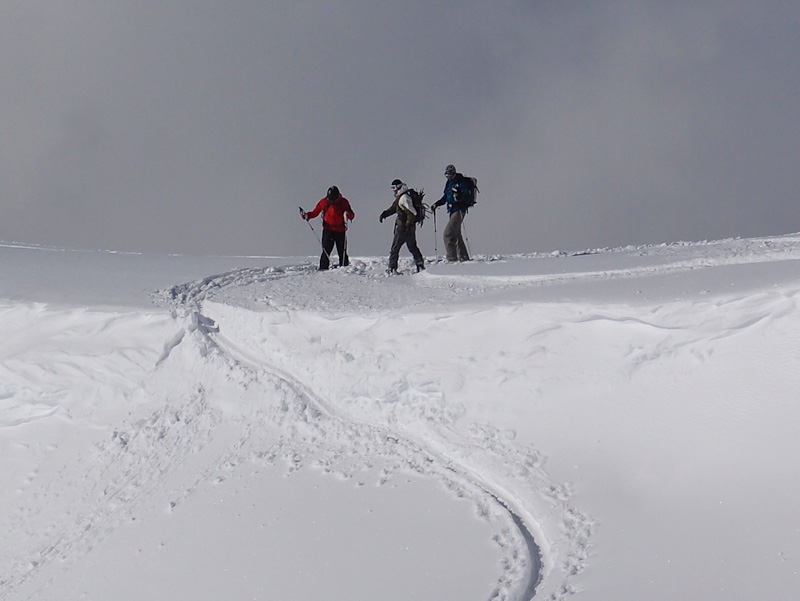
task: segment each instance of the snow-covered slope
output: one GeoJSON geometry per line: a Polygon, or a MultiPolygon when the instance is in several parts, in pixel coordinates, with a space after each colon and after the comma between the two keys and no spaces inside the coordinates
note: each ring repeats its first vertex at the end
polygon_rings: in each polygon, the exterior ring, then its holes
{"type": "Polygon", "coordinates": [[[4,246],[0,262],[7,276],[0,297],[0,479],[0,600],[112,599],[473,599],[671,599],[792,598],[800,583],[800,468],[797,463],[800,371],[800,236],[488,257],[465,264],[433,264],[422,274],[385,277],[383,258],[357,257],[349,268],[320,273],[304,259],[167,257],[4,246]]]}

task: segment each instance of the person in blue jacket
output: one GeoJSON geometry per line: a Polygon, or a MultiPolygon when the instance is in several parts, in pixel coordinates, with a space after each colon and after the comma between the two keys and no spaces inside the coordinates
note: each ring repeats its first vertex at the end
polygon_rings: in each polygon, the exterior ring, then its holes
{"type": "Polygon", "coordinates": [[[462,235],[462,224],[468,210],[474,203],[474,182],[457,171],[453,164],[449,164],[445,169],[444,174],[447,180],[442,197],[431,206],[432,210],[446,203],[449,219],[443,233],[443,238],[446,254],[446,259],[453,262],[470,260],[467,248],[462,235]]]}

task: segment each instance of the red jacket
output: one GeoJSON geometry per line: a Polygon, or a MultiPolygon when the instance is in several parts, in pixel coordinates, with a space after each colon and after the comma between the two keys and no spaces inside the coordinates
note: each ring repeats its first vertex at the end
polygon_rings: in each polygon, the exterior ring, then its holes
{"type": "Polygon", "coordinates": [[[344,197],[340,195],[339,199],[333,202],[329,202],[327,198],[323,198],[319,201],[314,209],[306,214],[306,219],[311,219],[323,212],[323,229],[327,229],[333,231],[345,231],[347,228],[345,218],[352,220],[356,217],[352,209],[348,200],[344,197]]]}

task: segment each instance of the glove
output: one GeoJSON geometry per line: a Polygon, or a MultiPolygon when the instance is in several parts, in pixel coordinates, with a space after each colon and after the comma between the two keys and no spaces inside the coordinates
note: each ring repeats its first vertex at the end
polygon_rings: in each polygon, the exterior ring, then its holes
{"type": "Polygon", "coordinates": [[[306,221],[308,220],[307,213],[306,213],[303,211],[301,211],[300,215],[302,220],[306,221]]]}
{"type": "Polygon", "coordinates": [[[383,220],[389,216],[388,212],[386,211],[384,211],[380,214],[379,221],[380,222],[382,223],[383,220]]]}

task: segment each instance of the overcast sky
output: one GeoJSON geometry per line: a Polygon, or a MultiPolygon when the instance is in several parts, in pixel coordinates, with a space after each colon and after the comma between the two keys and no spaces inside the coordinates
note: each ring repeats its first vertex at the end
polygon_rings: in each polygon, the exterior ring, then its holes
{"type": "MultiPolygon", "coordinates": [[[[396,177],[440,197],[447,163],[479,179],[481,198],[465,224],[473,253],[527,252],[787,233],[800,231],[800,3],[795,0],[493,0],[329,1],[199,0],[4,0],[0,6],[0,193],[0,239],[81,248],[212,254],[316,254],[318,243],[298,215],[298,205],[310,210],[331,184],[338,185],[357,213],[348,241],[353,255],[388,253],[392,224],[378,224],[378,214],[391,203],[389,184],[396,177]]],[[[424,254],[434,254],[433,229],[427,224],[418,237],[424,254]]]]}

